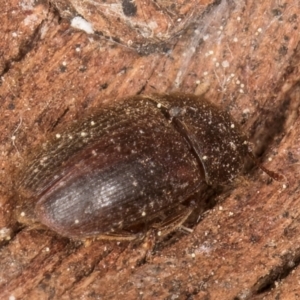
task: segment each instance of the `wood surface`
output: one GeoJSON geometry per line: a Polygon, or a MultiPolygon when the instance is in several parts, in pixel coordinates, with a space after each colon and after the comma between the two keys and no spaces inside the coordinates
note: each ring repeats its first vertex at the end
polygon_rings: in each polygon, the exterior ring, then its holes
{"type": "Polygon", "coordinates": [[[257,299],[300,299],[299,271],[300,251],[300,199],[299,195],[300,123],[299,113],[300,97],[300,4],[298,0],[242,1],[138,1],[56,1],[10,0],[1,4],[0,59],[0,239],[0,299],[257,299]],[[87,110],[103,102],[138,94],[162,93],[176,91],[195,93],[204,84],[209,87],[207,97],[231,113],[249,136],[254,152],[267,167],[285,176],[286,182],[276,182],[257,168],[253,169],[225,193],[218,196],[216,205],[204,215],[191,234],[178,234],[172,242],[156,248],[151,257],[145,258],[146,241],[140,245],[113,241],[93,241],[88,245],[61,237],[54,233],[16,224],[14,209],[16,201],[15,183],[29,153],[52,133],[58,131],[62,132],[65,126],[77,119],[87,110]],[[91,23],[95,33],[88,33],[70,26],[77,15],[91,23]]]}

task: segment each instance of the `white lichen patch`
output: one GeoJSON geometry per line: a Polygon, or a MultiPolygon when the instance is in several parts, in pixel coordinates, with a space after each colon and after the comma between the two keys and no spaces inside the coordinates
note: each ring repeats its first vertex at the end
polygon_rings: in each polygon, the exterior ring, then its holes
{"type": "Polygon", "coordinates": [[[93,34],[94,32],[92,24],[87,21],[81,17],[77,16],[71,20],[71,26],[74,28],[84,31],[88,34],[93,34]]]}

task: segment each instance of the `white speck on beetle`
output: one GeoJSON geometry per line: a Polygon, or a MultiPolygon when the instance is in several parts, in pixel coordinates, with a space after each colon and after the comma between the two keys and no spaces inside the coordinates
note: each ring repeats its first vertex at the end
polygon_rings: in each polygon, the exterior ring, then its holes
{"type": "Polygon", "coordinates": [[[9,300],[15,300],[16,298],[14,295],[10,295],[8,299],[9,300]]]}
{"type": "Polygon", "coordinates": [[[242,95],[244,92],[244,90],[243,89],[239,89],[239,91],[242,95]]]}
{"type": "Polygon", "coordinates": [[[91,126],[94,126],[95,124],[95,122],[93,120],[90,122],[91,126]]]}
{"type": "Polygon", "coordinates": [[[233,42],[236,42],[234,43],[238,42],[238,38],[236,36],[233,40],[233,42]]]}
{"type": "Polygon", "coordinates": [[[87,22],[84,18],[77,16],[71,20],[71,26],[74,28],[79,29],[84,31],[88,34],[93,34],[94,32],[93,28],[91,23],[87,22]]]}
{"type": "Polygon", "coordinates": [[[232,123],[230,127],[233,128],[235,128],[235,125],[232,123]]]}
{"type": "Polygon", "coordinates": [[[74,223],[77,224],[79,223],[79,220],[77,218],[74,223]]]}
{"type": "Polygon", "coordinates": [[[238,16],[237,19],[237,21],[241,21],[241,17],[238,16]]]}
{"type": "MultiPolygon", "coordinates": [[[[236,145],[232,142],[228,143],[230,144],[230,147],[234,150],[238,149],[237,148],[236,145]]],[[[235,169],[233,168],[232,168],[233,170],[235,169]]],[[[234,128],[233,126],[232,128],[234,128]]],[[[234,159],[233,160],[234,162],[234,159]]]]}
{"type": "Polygon", "coordinates": [[[208,157],[207,156],[203,156],[202,158],[203,160],[207,160],[208,157]]]}
{"type": "Polygon", "coordinates": [[[25,215],[26,215],[24,211],[23,210],[20,214],[21,217],[25,217],[25,215]]]}
{"type": "Polygon", "coordinates": [[[61,138],[61,134],[56,134],[56,138],[59,139],[61,138]]]}
{"type": "Polygon", "coordinates": [[[157,108],[161,108],[162,107],[161,103],[158,103],[157,106],[157,108]]]}
{"type": "Polygon", "coordinates": [[[87,135],[87,133],[85,132],[81,132],[81,136],[84,137],[88,136],[87,135]]]}
{"type": "Polygon", "coordinates": [[[233,212],[229,212],[228,214],[229,216],[233,216],[235,214],[233,212]]]}
{"type": "Polygon", "coordinates": [[[208,74],[207,70],[206,72],[203,73],[204,76],[207,76],[208,74]]]}
{"type": "Polygon", "coordinates": [[[282,185],[283,189],[286,189],[287,188],[286,184],[284,184],[282,185]]]}
{"type": "Polygon", "coordinates": [[[268,161],[272,161],[272,158],[270,157],[269,156],[268,161]]]}
{"type": "Polygon", "coordinates": [[[203,38],[204,42],[205,41],[209,38],[209,35],[205,35],[203,38]]]}
{"type": "Polygon", "coordinates": [[[223,207],[221,206],[219,206],[219,211],[223,211],[223,207]]]}

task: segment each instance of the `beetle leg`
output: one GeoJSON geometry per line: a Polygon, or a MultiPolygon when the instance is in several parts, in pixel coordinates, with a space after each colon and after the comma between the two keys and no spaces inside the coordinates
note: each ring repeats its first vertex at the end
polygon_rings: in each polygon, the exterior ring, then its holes
{"type": "Polygon", "coordinates": [[[185,226],[182,225],[178,228],[181,228],[179,229],[185,232],[185,233],[189,234],[193,232],[193,229],[189,228],[185,226]]]}
{"type": "Polygon", "coordinates": [[[110,232],[103,234],[97,236],[96,239],[103,240],[109,240],[126,241],[131,241],[139,239],[141,239],[145,236],[141,234],[135,234],[124,231],[119,231],[117,232],[110,232]]]}
{"type": "Polygon", "coordinates": [[[152,228],[157,230],[157,234],[159,237],[163,237],[174,231],[182,226],[183,223],[185,222],[192,212],[194,208],[192,206],[188,207],[180,206],[180,210],[176,211],[178,212],[173,213],[164,220],[162,222],[158,223],[152,225],[152,228]]]}

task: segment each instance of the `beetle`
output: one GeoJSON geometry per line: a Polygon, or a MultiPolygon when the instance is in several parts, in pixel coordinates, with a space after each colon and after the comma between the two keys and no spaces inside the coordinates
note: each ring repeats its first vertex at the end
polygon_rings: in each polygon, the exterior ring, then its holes
{"type": "MultiPolygon", "coordinates": [[[[63,236],[78,239],[99,236],[108,237],[138,224],[151,222],[161,213],[175,209],[188,198],[198,192],[199,196],[206,189],[229,184],[242,172],[245,162],[245,158],[250,152],[246,137],[237,124],[228,113],[214,105],[203,96],[179,93],[144,96],[135,96],[101,106],[62,131],[54,133],[41,149],[36,150],[27,161],[17,184],[18,195],[17,214],[20,223],[26,223],[27,218],[34,222],[40,222],[63,236]]],[[[182,224],[189,212],[178,219],[178,224],[182,224]]]]}

